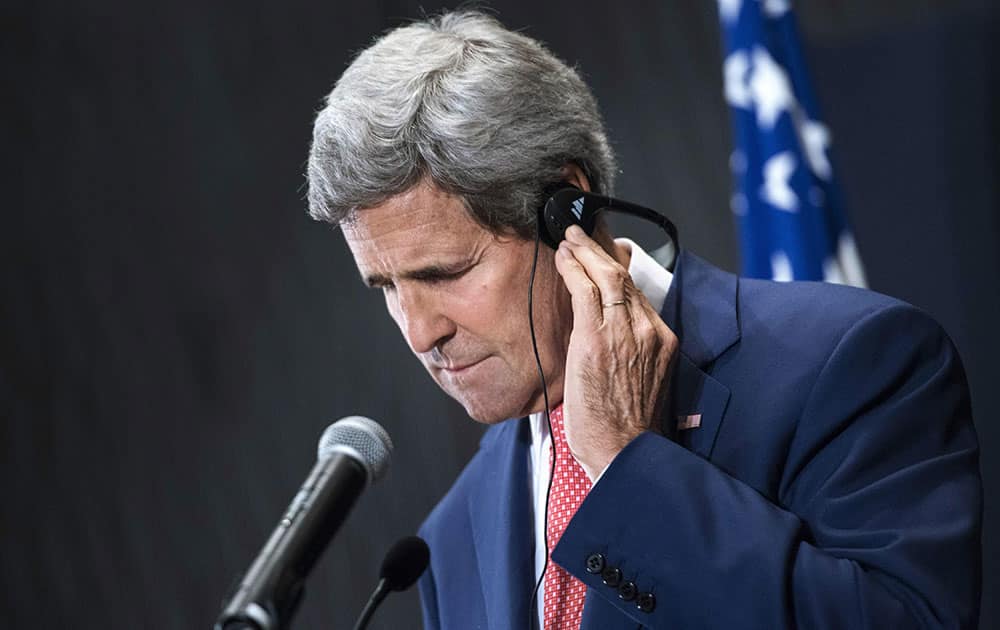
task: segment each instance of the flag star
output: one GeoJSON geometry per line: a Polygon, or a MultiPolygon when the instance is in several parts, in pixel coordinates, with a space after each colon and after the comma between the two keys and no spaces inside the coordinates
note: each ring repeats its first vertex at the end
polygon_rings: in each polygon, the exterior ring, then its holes
{"type": "Polygon", "coordinates": [[[750,62],[746,51],[740,50],[732,53],[726,57],[723,64],[724,84],[724,94],[727,101],[731,106],[745,109],[749,108],[752,101],[752,96],[747,84],[747,74],[750,69],[750,62]]]}
{"type": "Polygon", "coordinates": [[[784,151],[769,158],[763,166],[763,175],[764,181],[760,191],[761,199],[778,209],[788,212],[797,212],[799,203],[798,196],[790,184],[790,179],[797,166],[797,161],[794,154],[790,151],[784,151]]]}
{"type": "Polygon", "coordinates": [[[828,283],[841,284],[845,284],[845,278],[843,272],[839,263],[835,256],[831,255],[823,261],[823,281],[828,283]]]}
{"type": "Polygon", "coordinates": [[[832,168],[827,157],[827,151],[830,145],[831,137],[829,130],[822,122],[811,120],[804,120],[799,126],[799,132],[804,151],[811,170],[818,176],[825,180],[830,180],[832,175],[832,168]]]}
{"type": "Polygon", "coordinates": [[[781,65],[776,62],[765,48],[758,46],[754,48],[752,56],[753,68],[749,83],[749,91],[756,109],[758,124],[768,129],[773,128],[778,118],[783,111],[791,110],[796,103],[789,79],[781,65]]]}
{"type": "Polygon", "coordinates": [[[863,288],[867,286],[866,278],[858,250],[855,242],[850,232],[842,232],[838,240],[837,255],[840,266],[844,273],[846,282],[850,285],[863,288]]]}
{"type": "Polygon", "coordinates": [[[779,18],[791,9],[789,0],[761,0],[762,7],[766,15],[770,18],[779,18]]]}
{"type": "Polygon", "coordinates": [[[718,0],[718,4],[720,16],[724,21],[733,22],[737,20],[742,4],[742,0],[718,0]]]}
{"type": "Polygon", "coordinates": [[[773,281],[786,282],[794,279],[790,258],[784,252],[779,250],[773,253],[771,257],[772,277],[773,281]]]}

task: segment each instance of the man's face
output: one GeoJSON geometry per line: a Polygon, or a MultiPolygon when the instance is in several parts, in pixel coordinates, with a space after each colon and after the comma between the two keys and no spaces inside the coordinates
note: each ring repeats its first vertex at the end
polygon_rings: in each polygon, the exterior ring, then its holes
{"type": "MultiPolygon", "coordinates": [[[[542,410],[544,403],[529,332],[527,302],[534,243],[514,236],[497,237],[470,218],[461,200],[422,183],[376,207],[359,211],[354,219],[341,226],[365,284],[382,289],[388,309],[411,348],[437,383],[463,406],[471,417],[486,424],[542,410]]],[[[553,250],[541,246],[534,288],[534,321],[539,351],[552,405],[561,400],[564,361],[572,325],[570,297],[555,268],[553,250]]]]}

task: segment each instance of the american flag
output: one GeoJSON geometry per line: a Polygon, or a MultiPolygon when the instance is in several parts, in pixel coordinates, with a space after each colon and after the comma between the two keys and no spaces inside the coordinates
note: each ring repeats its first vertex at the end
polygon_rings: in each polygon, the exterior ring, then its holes
{"type": "Polygon", "coordinates": [[[828,153],[831,139],[830,130],[823,124],[809,79],[789,0],[718,0],[724,45],[724,91],[732,113],[735,147],[729,162],[736,183],[731,205],[739,226],[743,275],[778,280],[819,280],[865,287],[866,283],[863,269],[841,202],[828,153]]]}

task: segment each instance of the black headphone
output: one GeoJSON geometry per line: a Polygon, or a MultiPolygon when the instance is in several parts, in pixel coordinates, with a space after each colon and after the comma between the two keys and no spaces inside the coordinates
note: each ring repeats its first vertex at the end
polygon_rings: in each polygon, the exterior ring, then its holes
{"type": "MultiPolygon", "coordinates": [[[[555,250],[564,238],[565,230],[572,224],[580,225],[587,235],[592,235],[596,225],[597,213],[605,209],[645,219],[659,225],[667,234],[672,241],[675,253],[679,251],[679,241],[676,227],[669,219],[650,209],[636,204],[593,193],[583,191],[564,182],[546,189],[547,200],[539,209],[538,225],[540,239],[555,250]]],[[[672,272],[677,255],[667,268],[672,272]]]]}

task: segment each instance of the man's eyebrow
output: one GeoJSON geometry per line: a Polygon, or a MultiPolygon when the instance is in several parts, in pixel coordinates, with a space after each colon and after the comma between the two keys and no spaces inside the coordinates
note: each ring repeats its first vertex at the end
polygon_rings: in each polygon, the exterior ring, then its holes
{"type": "MultiPolygon", "coordinates": [[[[396,276],[401,279],[409,279],[421,281],[431,281],[444,279],[454,275],[469,267],[474,262],[470,260],[462,260],[451,264],[434,264],[403,272],[396,276]]],[[[391,285],[393,282],[391,278],[382,274],[375,273],[364,276],[363,281],[369,288],[379,288],[391,285]]]]}

